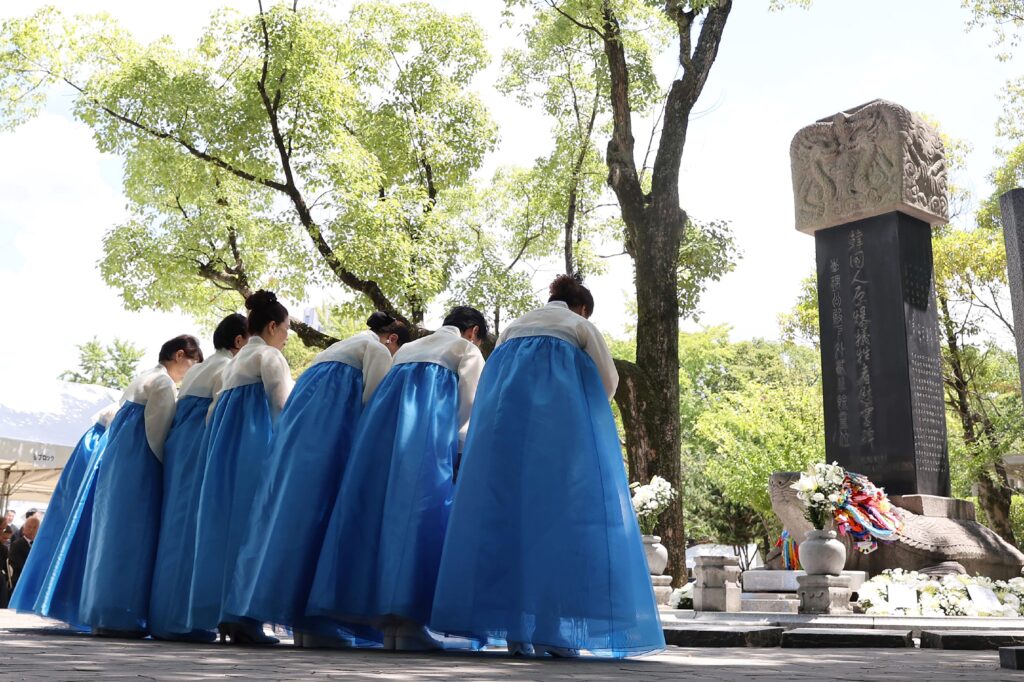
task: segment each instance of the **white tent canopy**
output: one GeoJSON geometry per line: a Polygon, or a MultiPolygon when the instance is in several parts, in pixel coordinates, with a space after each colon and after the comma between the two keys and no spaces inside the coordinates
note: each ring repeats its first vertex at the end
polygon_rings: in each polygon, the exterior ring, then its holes
{"type": "Polygon", "coordinates": [[[92,426],[96,413],[119,399],[119,392],[101,386],[55,381],[27,385],[0,381],[0,498],[5,506],[8,499],[46,502],[50,497],[62,470],[79,439],[92,426]]]}

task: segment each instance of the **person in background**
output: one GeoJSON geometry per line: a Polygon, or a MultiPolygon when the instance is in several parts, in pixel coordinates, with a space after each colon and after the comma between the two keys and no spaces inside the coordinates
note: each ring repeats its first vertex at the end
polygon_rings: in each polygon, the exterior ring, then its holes
{"type": "Polygon", "coordinates": [[[165,440],[175,414],[176,386],[193,365],[204,360],[196,337],[181,335],[164,343],[160,350],[158,364],[135,378],[125,391],[120,409],[111,425],[103,462],[98,474],[81,601],[81,618],[98,636],[142,637],[146,635],[151,585],[158,538],[162,492],[162,460],[165,440]]]}
{"type": "Polygon", "coordinates": [[[664,649],[665,643],[625,472],[617,430],[609,402],[617,387],[618,375],[603,336],[588,319],[595,307],[591,292],[572,276],[562,275],[551,282],[549,304],[515,319],[502,333],[482,375],[439,571],[431,627],[440,632],[468,637],[492,644],[507,644],[510,654],[573,657],[583,650],[612,658],[639,655],[664,649]]]}
{"type": "Polygon", "coordinates": [[[380,646],[381,634],[365,626],[346,627],[330,619],[303,616],[330,513],[333,508],[362,410],[392,366],[392,354],[412,338],[408,326],[383,312],[376,312],[367,320],[368,330],[338,342],[321,352],[298,380],[282,414],[271,441],[267,468],[253,507],[263,514],[263,523],[250,525],[235,565],[235,576],[226,602],[228,612],[293,628],[297,646],[380,646]],[[302,524],[295,524],[295,508],[308,508],[311,517],[302,524]]]}
{"type": "Polygon", "coordinates": [[[223,372],[222,389],[216,397],[211,418],[197,513],[198,523],[195,557],[189,595],[189,630],[219,630],[221,638],[229,638],[233,644],[275,644],[278,639],[264,635],[261,622],[225,611],[225,600],[232,580],[240,546],[247,528],[262,511],[253,509],[253,498],[266,472],[269,444],[274,426],[292,389],[293,382],[287,361],[281,351],[287,341],[290,315],[272,291],[259,290],[246,299],[248,341],[223,372]]]}
{"type": "Polygon", "coordinates": [[[9,527],[3,527],[0,531],[0,608],[8,608],[9,602],[13,588],[11,582],[9,560],[10,551],[9,547],[13,534],[9,527]]]}
{"type": "Polygon", "coordinates": [[[424,628],[429,621],[438,564],[454,488],[454,474],[484,360],[478,346],[487,335],[487,323],[481,312],[469,307],[455,307],[444,320],[443,326],[431,335],[406,344],[395,354],[393,367],[368,403],[356,433],[344,478],[327,529],[307,607],[307,615],[367,624],[383,631],[384,648],[410,650],[467,647],[467,642],[447,642],[436,639],[424,628]]]}
{"type": "Polygon", "coordinates": [[[10,532],[10,538],[5,542],[1,543],[9,546],[13,540],[14,540],[19,529],[14,523],[17,515],[14,509],[8,509],[5,514],[3,525],[4,529],[10,532]]]}
{"type": "Polygon", "coordinates": [[[199,641],[213,641],[216,636],[212,630],[192,630],[188,624],[189,612],[187,595],[191,584],[198,521],[197,512],[203,469],[207,417],[215,395],[221,388],[224,370],[248,341],[246,316],[235,313],[222,319],[213,333],[214,354],[187,372],[179,389],[175,417],[165,444],[164,455],[163,499],[158,546],[154,569],[149,612],[149,630],[154,638],[170,640],[199,641]]]}
{"type": "Polygon", "coordinates": [[[66,463],[47,507],[47,511],[32,545],[32,550],[18,581],[17,588],[11,598],[10,607],[22,612],[36,612],[35,606],[65,527],[74,510],[75,500],[95,455],[106,443],[104,435],[119,406],[112,404],[94,416],[92,425],[81,438],[66,463]]]}
{"type": "Polygon", "coordinates": [[[40,519],[33,514],[26,519],[22,527],[21,537],[11,543],[9,561],[11,569],[10,581],[12,586],[15,591],[29,556],[40,525],[40,519]]]}

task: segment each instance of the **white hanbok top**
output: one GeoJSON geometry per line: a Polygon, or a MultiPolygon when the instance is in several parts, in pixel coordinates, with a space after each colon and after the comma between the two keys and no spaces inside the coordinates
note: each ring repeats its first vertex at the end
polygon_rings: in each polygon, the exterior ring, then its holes
{"type": "Polygon", "coordinates": [[[347,339],[336,342],[315,357],[312,364],[327,362],[340,362],[362,371],[364,387],[362,401],[364,406],[392,366],[392,355],[375,332],[369,330],[358,333],[347,339]]]}
{"type": "Polygon", "coordinates": [[[618,384],[618,374],[608,347],[601,333],[590,321],[570,310],[564,301],[552,301],[543,307],[529,312],[510,323],[500,335],[495,347],[514,338],[529,336],[553,336],[575,345],[584,351],[594,361],[609,399],[613,396],[618,384]]]}
{"type": "Polygon", "coordinates": [[[394,356],[394,365],[425,362],[441,365],[453,371],[458,377],[459,408],[458,412],[459,426],[459,451],[461,452],[468,430],[470,417],[477,387],[484,364],[482,353],[476,345],[461,336],[461,331],[455,326],[447,325],[440,328],[432,334],[402,346],[394,356]]]}
{"type": "Polygon", "coordinates": [[[164,443],[173,421],[176,408],[176,386],[163,364],[157,366],[138,375],[127,388],[122,396],[121,403],[128,401],[144,406],[144,419],[146,436],[149,446],[158,459],[162,462],[164,443]]]}
{"type": "Polygon", "coordinates": [[[98,411],[93,417],[93,421],[97,424],[103,426],[105,429],[109,427],[115,417],[117,412],[120,407],[120,403],[112,403],[112,404],[98,411]]]}
{"type": "Polygon", "coordinates": [[[179,389],[178,394],[179,399],[189,396],[204,398],[213,398],[220,389],[224,370],[233,358],[231,351],[227,349],[218,349],[213,355],[189,369],[185,375],[179,389]]]}
{"type": "Polygon", "coordinates": [[[222,373],[222,387],[215,398],[215,402],[225,390],[261,382],[268,397],[272,419],[276,420],[285,404],[294,384],[287,361],[280,350],[267,344],[259,335],[249,336],[247,343],[227,366],[222,373]]]}

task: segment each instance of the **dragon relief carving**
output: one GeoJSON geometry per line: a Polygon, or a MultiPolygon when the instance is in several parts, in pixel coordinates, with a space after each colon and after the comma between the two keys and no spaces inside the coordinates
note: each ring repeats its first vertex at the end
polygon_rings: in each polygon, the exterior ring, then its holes
{"type": "Polygon", "coordinates": [[[900,209],[932,224],[944,223],[949,218],[944,151],[941,138],[925,121],[901,106],[882,100],[875,101],[838,114],[801,129],[790,144],[797,230],[809,232],[900,209]]]}

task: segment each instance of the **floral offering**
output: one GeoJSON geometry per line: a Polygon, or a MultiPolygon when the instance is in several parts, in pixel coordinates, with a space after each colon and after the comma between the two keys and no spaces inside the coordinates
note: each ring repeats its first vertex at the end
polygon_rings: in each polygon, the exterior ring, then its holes
{"type": "Polygon", "coordinates": [[[676,492],[666,480],[655,474],[647,485],[642,485],[636,481],[629,486],[633,490],[632,503],[643,535],[653,535],[658,519],[676,496],[676,492]]]}
{"type": "Polygon", "coordinates": [[[863,475],[849,472],[834,462],[814,464],[807,472],[801,473],[799,480],[791,486],[805,506],[805,516],[817,530],[823,530],[833,524],[840,535],[849,536],[860,552],[869,553],[877,549],[877,541],[890,542],[898,536],[902,523],[883,489],[877,487],[863,475]]]}
{"type": "Polygon", "coordinates": [[[864,583],[858,591],[858,605],[867,615],[896,616],[960,616],[983,617],[1021,617],[1024,612],[1024,578],[1014,578],[1008,581],[992,580],[981,576],[951,575],[937,577],[900,569],[888,570],[864,583]],[[972,586],[991,589],[999,603],[987,604],[973,600],[968,589],[972,586]],[[912,588],[916,593],[916,603],[912,604],[906,602],[906,589],[899,598],[895,588],[912,588]]]}

